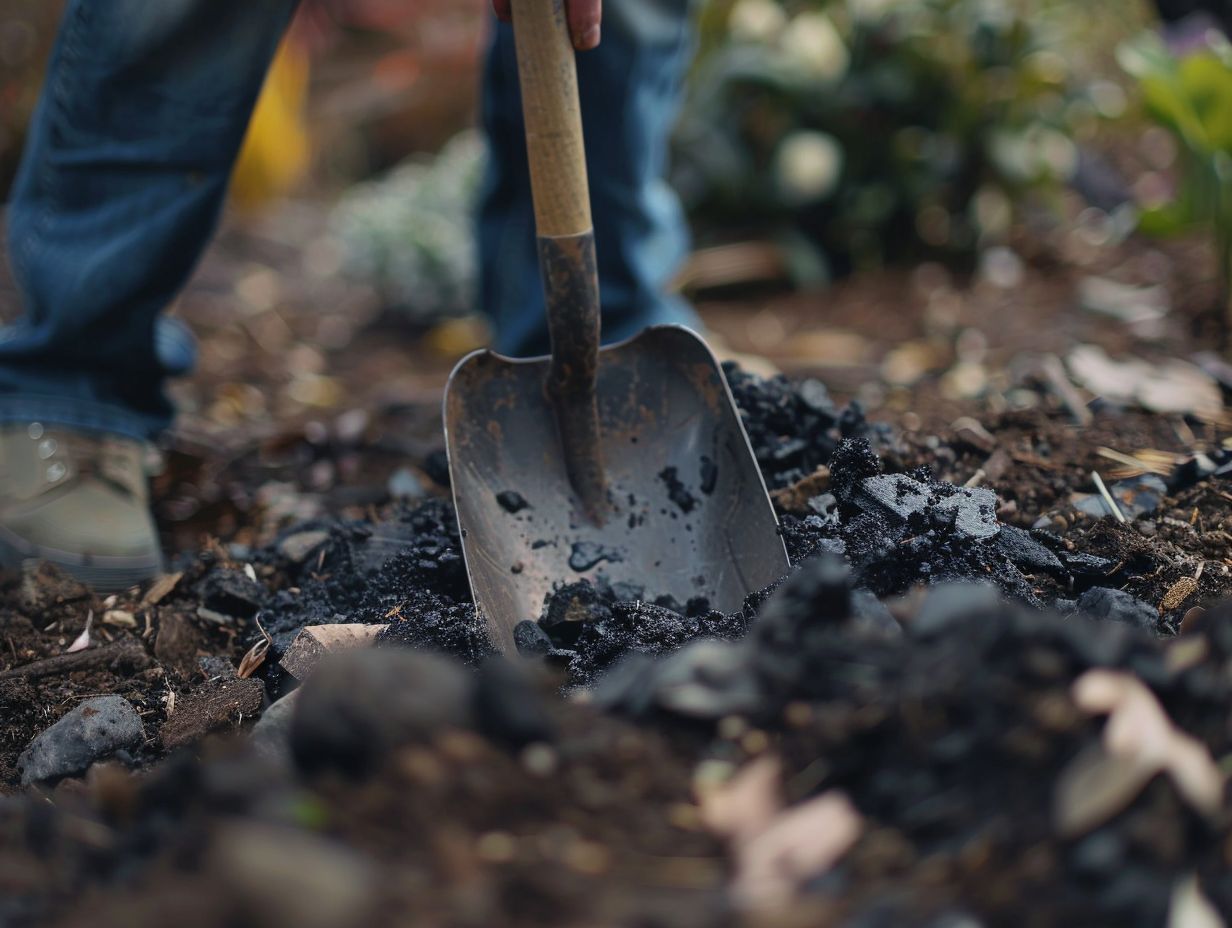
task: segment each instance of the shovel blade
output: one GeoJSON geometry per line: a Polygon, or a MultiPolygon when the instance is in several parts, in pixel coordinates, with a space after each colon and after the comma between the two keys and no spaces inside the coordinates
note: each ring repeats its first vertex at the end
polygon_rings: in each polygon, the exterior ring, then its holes
{"type": "Polygon", "coordinates": [[[475,602],[497,647],[514,652],[513,630],[519,621],[539,619],[546,596],[560,585],[586,578],[639,586],[650,597],[669,594],[681,602],[703,595],[716,610],[738,611],[747,595],[775,582],[790,569],[772,506],[721,368],[705,343],[688,328],[662,325],[600,352],[597,389],[602,457],[611,492],[612,509],[601,525],[587,518],[565,472],[553,411],[543,389],[549,359],[514,360],[483,350],[466,357],[453,372],[445,394],[444,411],[450,471],[464,553],[475,602]]]}

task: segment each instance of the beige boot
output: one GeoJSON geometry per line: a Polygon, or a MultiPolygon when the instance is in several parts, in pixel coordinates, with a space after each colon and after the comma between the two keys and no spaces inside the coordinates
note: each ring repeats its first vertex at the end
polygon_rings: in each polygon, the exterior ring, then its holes
{"type": "Polygon", "coordinates": [[[126,588],[161,573],[162,562],[156,529],[150,512],[143,446],[139,442],[115,435],[94,434],[47,424],[0,424],[0,563],[13,569],[38,560],[49,560],[102,593],[126,588]]]}

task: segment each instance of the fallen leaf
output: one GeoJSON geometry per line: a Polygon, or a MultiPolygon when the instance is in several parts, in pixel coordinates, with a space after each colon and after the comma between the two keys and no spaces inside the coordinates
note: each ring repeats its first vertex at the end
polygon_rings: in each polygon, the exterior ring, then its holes
{"type": "Polygon", "coordinates": [[[89,648],[92,642],[90,634],[94,616],[93,610],[90,609],[84,629],[70,645],[67,649],[65,653],[75,653],[89,648]]]}
{"type": "Polygon", "coordinates": [[[708,830],[737,843],[747,841],[767,828],[783,806],[781,782],[782,778],[781,763],[777,756],[763,755],[745,766],[725,783],[699,791],[698,799],[703,823],[708,830]]]}
{"type": "Polygon", "coordinates": [[[1092,669],[1076,680],[1071,691],[1077,707],[1092,715],[1108,715],[1100,749],[1082,753],[1061,773],[1054,796],[1054,813],[1057,830],[1072,837],[1098,826],[1128,806],[1154,776],[1165,772],[1183,799],[1198,812],[1209,817],[1217,814],[1222,805],[1225,779],[1206,746],[1174,725],[1152,692],[1138,678],[1123,672],[1092,669]]]}
{"type": "Polygon", "coordinates": [[[754,908],[776,907],[791,902],[801,886],[830,870],[854,845],[863,832],[863,820],[847,796],[840,791],[833,790],[783,812],[763,832],[735,848],[736,870],[733,883],[733,894],[740,904],[754,908]]]}
{"type": "Polygon", "coordinates": [[[173,592],[183,576],[182,572],[163,575],[153,583],[143,598],[143,603],[147,605],[156,605],[173,592]]]}

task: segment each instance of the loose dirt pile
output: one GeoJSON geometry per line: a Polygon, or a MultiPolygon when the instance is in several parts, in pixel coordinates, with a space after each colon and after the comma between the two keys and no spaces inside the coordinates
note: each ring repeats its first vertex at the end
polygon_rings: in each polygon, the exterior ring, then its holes
{"type": "Polygon", "coordinates": [[[497,660],[471,603],[451,505],[438,498],[397,505],[370,519],[303,523],[253,552],[213,546],[167,583],[105,601],[53,572],[32,573],[7,592],[0,627],[9,658],[0,674],[0,775],[7,789],[45,777],[19,758],[38,735],[40,764],[62,746],[97,750],[104,763],[71,762],[65,778],[0,801],[0,924],[206,924],[715,925],[1161,925],[1174,912],[1209,906],[1232,918],[1231,835],[1223,768],[1232,751],[1232,609],[1212,605],[1228,588],[1220,477],[1177,478],[1152,511],[1127,524],[1084,514],[1055,488],[1012,480],[1009,498],[962,476],[997,455],[1025,454],[1058,426],[1047,418],[988,423],[996,448],[974,446],[957,434],[917,448],[864,421],[857,405],[838,409],[819,382],[764,381],[728,370],[759,462],[777,501],[796,571],[731,615],[657,596],[651,576],[640,589],[587,582],[563,585],[516,634],[524,663],[497,660]],[[298,688],[277,662],[303,627],[345,622],[385,626],[374,649],[348,653],[298,688]],[[136,710],[144,738],[72,726],[100,694],[123,696],[136,710]],[[90,647],[70,652],[91,611],[90,647]]]}

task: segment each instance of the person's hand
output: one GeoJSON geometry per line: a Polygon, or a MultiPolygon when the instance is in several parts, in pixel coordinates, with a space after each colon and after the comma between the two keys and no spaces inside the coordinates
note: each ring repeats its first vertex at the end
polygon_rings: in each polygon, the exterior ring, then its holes
{"type": "MultiPolygon", "coordinates": [[[[600,41],[601,0],[565,0],[570,32],[574,47],[581,52],[595,48],[600,41]]],[[[510,0],[493,0],[493,6],[498,17],[503,21],[510,22],[511,15],[510,0]]]]}

